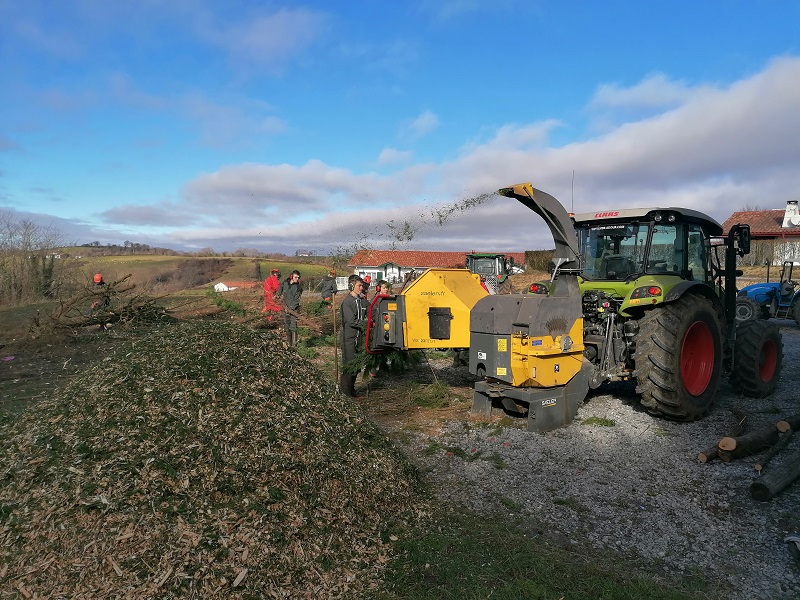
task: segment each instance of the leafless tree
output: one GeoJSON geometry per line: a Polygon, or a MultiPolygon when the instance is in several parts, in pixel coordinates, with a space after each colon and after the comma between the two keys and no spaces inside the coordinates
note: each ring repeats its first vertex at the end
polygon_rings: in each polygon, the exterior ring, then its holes
{"type": "Polygon", "coordinates": [[[63,268],[62,259],[57,249],[64,245],[62,233],[56,228],[40,225],[26,219],[19,219],[7,211],[0,211],[0,306],[8,306],[28,303],[45,298],[53,298],[65,283],[68,270],[63,268]]]}

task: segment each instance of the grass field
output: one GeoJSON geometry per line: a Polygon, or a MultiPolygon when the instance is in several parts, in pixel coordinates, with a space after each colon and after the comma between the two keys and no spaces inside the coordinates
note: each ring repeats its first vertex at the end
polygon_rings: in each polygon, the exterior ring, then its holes
{"type": "Polygon", "coordinates": [[[328,273],[329,266],[322,264],[314,264],[292,261],[281,261],[258,259],[247,257],[219,257],[211,258],[183,256],[135,255],[115,255],[113,256],[93,256],[71,259],[86,279],[90,281],[94,273],[101,272],[107,282],[116,281],[130,274],[133,283],[141,285],[156,280],[162,275],[173,273],[191,263],[218,261],[230,261],[230,266],[220,273],[209,284],[219,280],[246,281],[262,281],[269,275],[272,268],[280,268],[283,277],[295,269],[299,270],[305,279],[320,279],[328,273]]]}

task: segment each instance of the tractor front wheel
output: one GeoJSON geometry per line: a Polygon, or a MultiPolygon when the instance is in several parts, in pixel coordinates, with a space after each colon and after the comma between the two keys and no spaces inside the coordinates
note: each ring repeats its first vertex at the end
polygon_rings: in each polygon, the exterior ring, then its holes
{"type": "Polygon", "coordinates": [[[731,376],[731,384],[747,396],[757,398],[763,398],[771,394],[777,385],[782,366],[782,338],[776,325],[766,321],[759,320],[738,324],[734,352],[734,366],[731,376]]]}
{"type": "Polygon", "coordinates": [[[746,296],[738,296],[736,299],[735,314],[735,320],[741,323],[758,319],[760,314],[762,313],[762,309],[754,299],[746,296]]]}
{"type": "Polygon", "coordinates": [[[723,343],[723,328],[718,314],[710,300],[698,295],[688,294],[671,303],[649,310],[639,322],[640,330],[636,337],[635,366],[634,374],[637,379],[637,392],[641,394],[641,402],[650,412],[681,421],[691,421],[699,418],[707,412],[718,390],[722,373],[723,343]]]}

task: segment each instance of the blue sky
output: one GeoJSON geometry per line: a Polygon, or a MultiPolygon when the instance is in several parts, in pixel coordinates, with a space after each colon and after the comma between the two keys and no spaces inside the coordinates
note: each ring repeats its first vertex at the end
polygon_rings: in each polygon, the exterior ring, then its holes
{"type": "Polygon", "coordinates": [[[0,0],[0,213],[58,229],[65,243],[144,243],[183,250],[255,248],[262,251],[293,253],[301,247],[321,254],[356,245],[376,248],[521,250],[553,247],[541,219],[514,201],[497,197],[471,202],[501,187],[529,180],[576,212],[638,206],[686,206],[706,212],[720,221],[744,207],[779,208],[800,197],[800,3],[791,1],[653,0],[646,1],[382,0],[283,2],[232,0],[119,0],[0,0]],[[396,235],[407,221],[414,238],[396,235]]]}

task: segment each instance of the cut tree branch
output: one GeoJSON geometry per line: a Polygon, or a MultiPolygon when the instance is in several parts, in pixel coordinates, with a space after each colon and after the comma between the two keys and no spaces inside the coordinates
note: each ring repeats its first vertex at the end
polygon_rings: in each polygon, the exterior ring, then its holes
{"type": "Polygon", "coordinates": [[[753,481],[750,487],[751,496],[755,499],[761,501],[767,501],[791,484],[800,474],[800,449],[786,459],[779,467],[772,469],[766,474],[753,481]]]}

